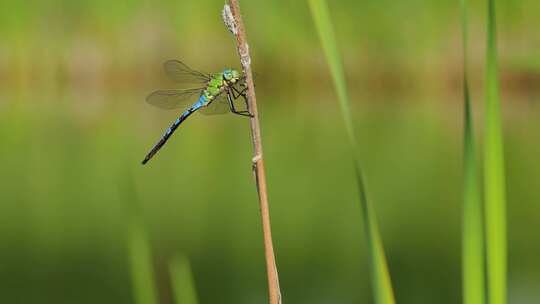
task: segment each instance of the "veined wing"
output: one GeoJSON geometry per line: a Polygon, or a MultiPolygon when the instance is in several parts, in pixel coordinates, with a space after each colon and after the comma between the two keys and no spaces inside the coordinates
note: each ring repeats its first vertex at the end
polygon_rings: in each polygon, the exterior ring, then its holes
{"type": "Polygon", "coordinates": [[[170,79],[177,82],[188,83],[205,83],[209,81],[211,77],[207,74],[194,70],[182,62],[178,60],[169,60],[164,63],[164,68],[165,72],[170,79]]]}
{"type": "Polygon", "coordinates": [[[218,96],[207,106],[200,109],[199,112],[204,115],[215,115],[224,114],[230,112],[230,107],[229,102],[227,98],[227,92],[223,92],[218,96]]]}
{"type": "Polygon", "coordinates": [[[186,107],[190,105],[194,102],[193,97],[196,96],[197,98],[204,89],[205,88],[198,88],[194,89],[172,90],[159,90],[155,91],[149,95],[145,100],[150,104],[163,109],[174,109],[182,107],[186,107]]]}

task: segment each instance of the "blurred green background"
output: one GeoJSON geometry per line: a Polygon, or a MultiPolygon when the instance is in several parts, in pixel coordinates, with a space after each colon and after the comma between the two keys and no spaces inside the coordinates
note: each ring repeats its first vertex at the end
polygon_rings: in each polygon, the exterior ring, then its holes
{"type": "MultiPolygon", "coordinates": [[[[132,222],[146,230],[160,303],[173,303],[168,263],[179,252],[189,258],[200,303],[265,303],[267,294],[260,221],[254,183],[250,168],[251,149],[248,120],[232,115],[191,118],[149,165],[142,168],[140,160],[179,113],[161,111],[144,103],[144,98],[152,89],[171,87],[163,78],[161,62],[176,57],[203,71],[217,71],[226,66],[239,67],[235,46],[221,19],[222,0],[197,1],[101,0],[0,0],[0,256],[0,303],[134,303],[128,228],[132,222]]],[[[335,0],[329,3],[351,93],[369,194],[376,208],[398,303],[459,303],[461,299],[460,256],[460,219],[462,191],[462,141],[461,50],[458,0],[356,1],[335,0]]],[[[267,170],[274,239],[284,303],[364,303],[371,301],[364,234],[351,160],[337,103],[309,10],[305,1],[241,1],[255,71],[267,170]]],[[[540,241],[537,230],[540,213],[540,85],[540,7],[536,0],[498,1],[498,30],[508,190],[509,240],[509,294],[511,303],[536,303],[540,297],[540,241]]],[[[486,2],[471,2],[471,71],[476,130],[481,140],[486,2]]]]}

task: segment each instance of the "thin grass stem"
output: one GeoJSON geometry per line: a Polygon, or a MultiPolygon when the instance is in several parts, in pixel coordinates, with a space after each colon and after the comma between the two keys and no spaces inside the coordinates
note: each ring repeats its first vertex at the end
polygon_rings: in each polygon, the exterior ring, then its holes
{"type": "Polygon", "coordinates": [[[272,240],[266,180],[260,127],[255,90],[251,65],[251,59],[244,26],[240,10],[238,0],[230,0],[228,5],[226,4],[223,10],[224,21],[229,30],[234,34],[243,71],[246,78],[247,90],[248,108],[251,114],[250,120],[251,136],[254,155],[252,159],[252,168],[254,173],[258,195],[261,215],[264,241],[266,266],[268,283],[269,299],[270,304],[277,304],[281,303],[281,295],[278,275],[272,240]]]}

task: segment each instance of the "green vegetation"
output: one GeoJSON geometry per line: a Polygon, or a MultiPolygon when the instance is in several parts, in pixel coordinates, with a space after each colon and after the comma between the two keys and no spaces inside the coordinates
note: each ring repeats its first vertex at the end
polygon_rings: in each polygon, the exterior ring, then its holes
{"type": "Polygon", "coordinates": [[[185,256],[177,255],[170,263],[170,271],[172,286],[174,290],[175,302],[177,304],[197,304],[198,302],[191,269],[189,261],[185,256]]]}
{"type": "MultiPolygon", "coordinates": [[[[0,0],[0,284],[0,303],[109,304],[136,303],[142,297],[157,298],[164,303],[174,303],[175,289],[169,263],[180,253],[188,257],[199,303],[263,303],[267,298],[258,209],[251,170],[244,160],[251,158],[248,122],[236,116],[193,117],[148,167],[139,166],[142,157],[178,113],[159,111],[143,102],[150,90],[171,85],[162,78],[161,62],[176,57],[199,69],[209,71],[228,65],[238,68],[236,49],[220,18],[223,1],[63,0],[32,1],[0,0]],[[129,231],[134,214],[141,225],[129,231]],[[133,185],[126,187],[126,169],[133,185]]],[[[329,6],[351,103],[352,128],[359,140],[358,147],[370,197],[374,199],[397,303],[461,303],[461,230],[463,193],[474,198],[469,171],[463,171],[463,107],[460,17],[458,1],[337,1],[329,6]]],[[[370,303],[367,235],[359,215],[357,179],[351,167],[351,152],[328,69],[307,1],[242,1],[242,10],[249,36],[264,140],[274,239],[284,303],[370,303]]],[[[534,241],[540,206],[540,143],[535,139],[540,130],[540,93],[537,89],[540,15],[536,0],[497,2],[499,89],[493,57],[489,56],[488,97],[483,95],[486,2],[470,2],[468,75],[471,101],[490,100],[485,109],[472,107],[468,121],[474,117],[482,137],[476,150],[489,154],[479,171],[484,182],[502,186],[502,136],[504,141],[507,211],[486,212],[486,234],[499,238],[494,263],[504,261],[504,234],[493,234],[505,223],[489,221],[490,215],[508,219],[508,283],[503,268],[488,273],[499,276],[489,296],[512,302],[534,303],[540,296],[536,288],[540,281],[539,243],[534,241]],[[499,112],[497,90],[501,93],[504,111],[499,112]]],[[[501,188],[484,185],[485,194],[501,198],[501,188]]],[[[464,154],[472,168],[473,149],[464,154]]]]}
{"type": "Polygon", "coordinates": [[[134,295],[135,303],[140,304],[154,304],[159,303],[157,297],[157,293],[155,289],[155,275],[153,269],[153,263],[151,250],[147,234],[146,233],[142,224],[134,221],[128,229],[128,255],[131,266],[131,274],[133,282],[134,295]]]}
{"type": "Polygon", "coordinates": [[[357,142],[357,138],[354,129],[349,100],[342,65],[341,57],[338,51],[330,18],[327,5],[324,0],[310,0],[309,2],[313,16],[330,69],[331,73],[337,93],[338,99],[346,129],[353,159],[359,194],[359,198],[362,211],[365,230],[367,235],[371,275],[371,279],[375,303],[384,304],[393,304],[395,301],[385,255],[374,209],[367,196],[362,167],[358,153],[357,142]]]}
{"type": "Polygon", "coordinates": [[[464,152],[463,161],[464,173],[463,178],[464,188],[462,242],[462,252],[463,304],[480,304],[485,303],[485,256],[484,246],[485,242],[484,235],[483,206],[481,198],[481,190],[478,178],[478,170],[475,152],[475,142],[474,138],[472,109],[469,85],[468,67],[469,63],[468,34],[468,0],[461,0],[462,12],[463,59],[463,85],[464,107],[464,152]]]}
{"type": "Polygon", "coordinates": [[[503,140],[501,117],[501,107],[499,99],[499,95],[495,14],[495,4],[494,0],[488,0],[487,35],[486,72],[486,103],[484,169],[484,175],[486,226],[486,237],[488,285],[489,300],[491,304],[505,304],[507,300],[506,284],[507,278],[507,264],[506,209],[506,188],[504,163],[503,140]]]}

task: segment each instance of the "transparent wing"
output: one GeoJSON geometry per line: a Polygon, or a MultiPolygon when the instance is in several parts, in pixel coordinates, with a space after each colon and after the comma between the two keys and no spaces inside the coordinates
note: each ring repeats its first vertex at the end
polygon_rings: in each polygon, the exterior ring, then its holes
{"type": "Polygon", "coordinates": [[[187,106],[194,102],[193,97],[198,97],[204,88],[199,88],[195,89],[175,90],[159,90],[155,91],[149,95],[146,99],[147,103],[163,109],[174,109],[187,106]]]}
{"type": "Polygon", "coordinates": [[[204,83],[210,80],[210,76],[209,75],[192,69],[182,62],[178,60],[169,60],[164,63],[164,69],[167,76],[172,80],[177,82],[190,83],[204,83]]]}
{"type": "Polygon", "coordinates": [[[204,115],[215,115],[224,114],[230,112],[230,106],[227,97],[227,92],[224,92],[217,97],[206,107],[200,109],[199,112],[204,115]]]}

